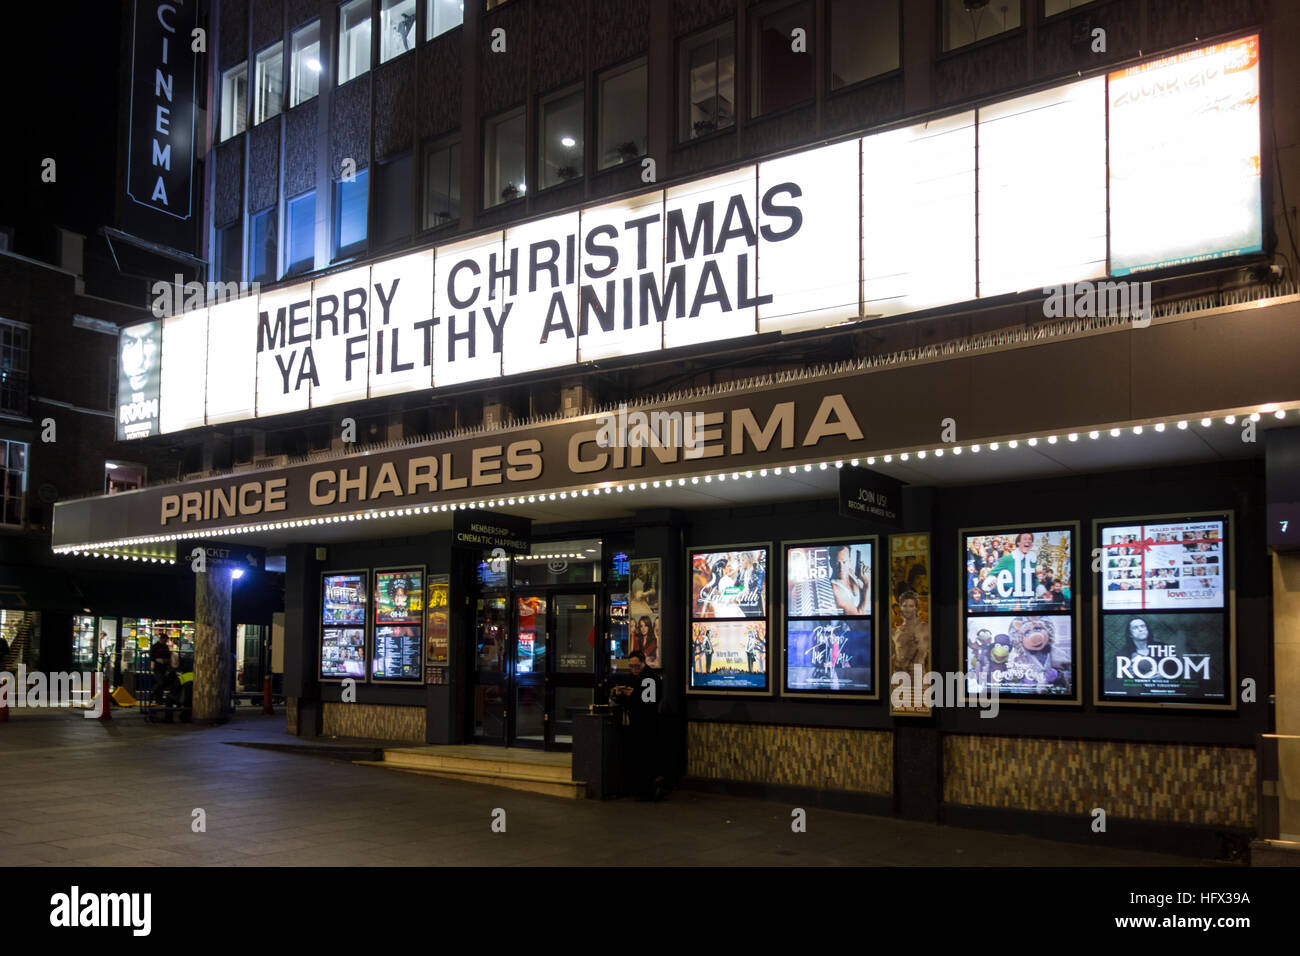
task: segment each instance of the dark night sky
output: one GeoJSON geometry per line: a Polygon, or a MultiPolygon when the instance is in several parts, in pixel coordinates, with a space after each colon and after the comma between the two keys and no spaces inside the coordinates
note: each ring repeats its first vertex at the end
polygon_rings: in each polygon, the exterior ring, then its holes
{"type": "Polygon", "coordinates": [[[15,227],[15,252],[41,254],[50,225],[62,225],[87,234],[113,221],[122,0],[74,0],[62,3],[21,0],[5,4],[6,25],[0,32],[0,69],[4,76],[3,112],[5,133],[0,151],[3,188],[0,192],[0,225],[15,227]],[[57,160],[57,182],[41,182],[42,159],[48,156],[57,160]]]}

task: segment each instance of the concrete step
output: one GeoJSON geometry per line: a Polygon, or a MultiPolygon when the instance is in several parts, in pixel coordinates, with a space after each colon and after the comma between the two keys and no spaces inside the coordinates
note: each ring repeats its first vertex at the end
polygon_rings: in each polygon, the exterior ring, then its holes
{"type": "Polygon", "coordinates": [[[566,783],[572,783],[572,763],[570,755],[505,748],[433,747],[384,748],[384,761],[397,761],[408,767],[441,772],[497,775],[566,783]]]}
{"type": "Polygon", "coordinates": [[[377,761],[354,761],[357,765],[377,767],[381,769],[489,785],[504,788],[574,799],[585,798],[586,783],[558,776],[553,773],[539,774],[527,772],[522,768],[510,768],[504,772],[483,767],[438,765],[427,760],[409,759],[393,755],[392,751],[385,751],[385,759],[377,761]]]}

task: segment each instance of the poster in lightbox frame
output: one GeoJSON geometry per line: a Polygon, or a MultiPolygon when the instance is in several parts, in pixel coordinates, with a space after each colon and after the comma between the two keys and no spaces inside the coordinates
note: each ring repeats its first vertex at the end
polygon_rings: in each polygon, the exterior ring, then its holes
{"type": "Polygon", "coordinates": [[[690,647],[691,657],[688,692],[719,691],[768,694],[770,690],[767,621],[707,619],[693,622],[690,647]]]}
{"type": "Polygon", "coordinates": [[[661,668],[661,614],[660,610],[661,588],[661,560],[656,557],[633,559],[630,563],[630,588],[627,594],[626,653],[638,650],[645,654],[646,667],[661,668]]]}
{"type": "Polygon", "coordinates": [[[1222,609],[1225,604],[1227,569],[1226,521],[1221,514],[1199,519],[1159,520],[1152,521],[1108,523],[1099,526],[1100,572],[1099,592],[1103,611],[1134,611],[1190,609],[1222,609]]]}
{"type": "Polygon", "coordinates": [[[347,680],[368,681],[368,617],[369,569],[346,570],[322,572],[319,592],[321,603],[318,628],[318,677],[323,683],[347,680]]]}
{"type": "MultiPolygon", "coordinates": [[[[1094,705],[1108,709],[1192,710],[1230,712],[1238,710],[1238,687],[1235,582],[1235,513],[1231,508],[1206,511],[1107,517],[1092,521],[1093,548],[1098,560],[1094,562],[1092,666],[1094,705]],[[1199,535],[1185,543],[1198,545],[1197,553],[1212,553],[1199,550],[1202,544],[1216,545],[1216,536],[1205,532],[1222,525],[1219,547],[1222,607],[1190,608],[1185,605],[1165,608],[1105,608],[1105,573],[1108,568],[1107,546],[1120,527],[1161,528],[1166,540],[1152,534],[1152,548],[1173,543],[1166,539],[1176,525],[1180,535],[1188,530],[1199,535]],[[1147,644],[1161,648],[1158,657],[1211,654],[1211,678],[1206,687],[1193,687],[1195,658],[1182,677],[1162,677],[1158,669],[1148,685],[1112,674],[1121,634],[1127,649],[1132,643],[1132,620],[1141,619],[1148,632],[1147,644]],[[1223,695],[1218,696],[1218,672],[1222,671],[1223,695]]],[[[1149,670],[1143,661],[1129,668],[1134,677],[1149,670]]],[[[1173,675],[1174,664],[1164,664],[1165,675],[1173,675]]]]}
{"type": "Polygon", "coordinates": [[[321,681],[329,681],[350,679],[366,681],[366,644],[364,628],[323,626],[321,634],[320,649],[321,653],[319,673],[321,681]]]}
{"type": "Polygon", "coordinates": [[[873,574],[875,537],[850,536],[829,542],[784,542],[786,595],[785,614],[791,618],[832,617],[836,616],[870,617],[875,600],[873,574]]]}
{"type": "Polygon", "coordinates": [[[374,569],[375,626],[391,624],[418,625],[423,624],[424,604],[424,588],[425,566],[415,566],[374,569]]]}
{"type": "Polygon", "coordinates": [[[689,552],[691,619],[711,619],[758,620],[767,618],[768,599],[767,594],[770,550],[768,546],[739,545],[730,547],[706,549],[693,549],[689,552]]]}
{"type": "Polygon", "coordinates": [[[889,537],[889,667],[884,691],[889,694],[891,716],[929,716],[932,708],[925,702],[924,687],[925,676],[931,669],[932,638],[930,623],[930,541],[928,533],[895,534],[889,537]],[[895,699],[895,675],[905,673],[908,679],[897,686],[899,700],[895,699]]]}
{"type": "MultiPolygon", "coordinates": [[[[985,656],[1009,667],[1012,660],[1030,678],[1011,681],[1012,687],[998,689],[1001,705],[1028,706],[1079,705],[1082,701],[1080,642],[1080,602],[1076,552],[1081,540],[1078,520],[1008,522],[998,525],[964,528],[957,530],[958,609],[957,658],[965,675],[967,705],[975,706],[988,692],[992,677],[984,663],[985,656]],[[1042,610],[1000,610],[996,605],[974,604],[970,599],[971,539],[1011,539],[1013,551],[1019,549],[1021,533],[1032,532],[1036,551],[1041,535],[1050,534],[1041,567],[1052,570],[1054,584],[1058,567],[1065,570],[1061,591],[1068,592],[1068,600],[1048,602],[1039,598],[1035,587],[1035,600],[1022,602],[1042,610]],[[1001,647],[995,652],[990,645],[995,642],[1001,647]],[[1029,647],[1023,643],[1027,633],[1030,639],[1029,647]]],[[[1034,560],[1033,572],[1036,578],[1040,565],[1034,560]]]]}
{"type": "Polygon", "coordinates": [[[969,613],[1058,614],[1072,611],[1077,584],[1074,580],[1074,551],[1078,533],[1063,525],[1041,525],[1009,526],[963,532],[962,539],[964,597],[963,604],[969,613]]]}
{"type": "Polygon", "coordinates": [[[1133,612],[1107,612],[1100,623],[1100,657],[1099,692],[1104,701],[1224,705],[1227,693],[1228,650],[1222,614],[1217,612],[1133,612]]]}
{"type": "Polygon", "coordinates": [[[378,683],[421,683],[423,679],[423,652],[422,627],[418,625],[386,624],[375,623],[371,652],[371,681],[378,683]]]}
{"type": "Polygon", "coordinates": [[[873,619],[869,617],[847,618],[786,619],[786,627],[783,696],[826,695],[869,698],[874,696],[874,652],[873,619]]]}
{"type": "Polygon", "coordinates": [[[322,575],[322,623],[335,626],[365,626],[366,620],[368,581],[368,570],[332,572],[322,575]]]}

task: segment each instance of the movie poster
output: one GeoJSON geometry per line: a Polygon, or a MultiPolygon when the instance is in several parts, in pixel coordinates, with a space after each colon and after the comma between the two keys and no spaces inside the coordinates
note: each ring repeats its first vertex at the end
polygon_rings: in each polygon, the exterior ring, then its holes
{"type": "Polygon", "coordinates": [[[389,571],[375,571],[376,623],[420,624],[423,607],[423,570],[415,568],[389,571]]]}
{"type": "Polygon", "coordinates": [[[892,693],[890,712],[892,716],[928,716],[931,710],[924,700],[924,680],[931,667],[931,645],[929,591],[929,539],[927,534],[890,535],[889,595],[890,599],[889,670],[891,682],[894,674],[906,673],[909,681],[901,686],[911,688],[911,702],[897,707],[892,693]]]}
{"type": "Polygon", "coordinates": [[[449,666],[449,574],[429,574],[427,580],[427,619],[425,645],[425,667],[426,679],[430,682],[440,682],[441,675],[435,674],[435,670],[449,666]]]}
{"type": "Polygon", "coordinates": [[[661,668],[660,602],[661,562],[659,558],[647,558],[632,561],[630,588],[627,597],[627,654],[639,649],[646,655],[646,666],[661,668]]]}
{"type": "Polygon", "coordinates": [[[321,677],[327,679],[337,679],[350,678],[365,680],[365,632],[363,628],[347,628],[325,627],[322,633],[321,664],[321,677]]]}
{"type": "Polygon", "coordinates": [[[967,609],[972,612],[1069,612],[1073,607],[1073,562],[1071,530],[1017,530],[1013,528],[1004,532],[967,535],[965,541],[965,588],[967,609]]]}
{"type": "Polygon", "coordinates": [[[372,678],[377,681],[383,680],[400,681],[420,681],[422,677],[421,665],[422,645],[421,630],[420,626],[384,625],[376,624],[371,670],[372,678]]]}
{"type": "Polygon", "coordinates": [[[872,689],[872,624],[870,619],[826,619],[787,620],[786,655],[786,685],[788,690],[796,691],[871,693],[872,689]]]}
{"type": "Polygon", "coordinates": [[[768,688],[767,630],[765,621],[701,621],[692,624],[692,650],[691,687],[697,689],[740,689],[752,691],[762,691],[768,688]]]}
{"type": "Polygon", "coordinates": [[[162,323],[158,320],[122,328],[119,338],[119,353],[116,436],[118,440],[133,440],[159,434],[160,402],[160,361],[162,323]]]}
{"type": "Polygon", "coordinates": [[[1071,616],[1065,615],[1043,616],[974,616],[966,618],[966,652],[965,657],[967,688],[970,695],[987,693],[984,688],[992,687],[1001,696],[1068,698],[1074,697],[1074,651],[1071,616]]]}
{"type": "Polygon", "coordinates": [[[1102,559],[1101,576],[1102,606],[1104,610],[1187,609],[1223,609],[1227,555],[1223,518],[1105,526],[1099,530],[1102,559]]]}
{"type": "Polygon", "coordinates": [[[868,542],[846,542],[826,545],[786,548],[786,575],[788,594],[786,613],[789,617],[844,616],[868,616],[871,612],[872,545],[868,542]]]}
{"type": "Polygon", "coordinates": [[[750,618],[762,619],[766,617],[767,600],[767,547],[743,550],[691,553],[692,582],[691,587],[692,603],[691,616],[696,619],[705,618],[729,619],[750,618]]]}
{"type": "Polygon", "coordinates": [[[367,599],[366,592],[366,572],[326,575],[323,579],[322,618],[324,624],[345,624],[364,625],[367,599]]]}
{"type": "Polygon", "coordinates": [[[1104,616],[1100,658],[1102,699],[1159,701],[1163,699],[1208,702],[1226,702],[1227,649],[1224,616],[1218,613],[1115,613],[1104,616]]]}

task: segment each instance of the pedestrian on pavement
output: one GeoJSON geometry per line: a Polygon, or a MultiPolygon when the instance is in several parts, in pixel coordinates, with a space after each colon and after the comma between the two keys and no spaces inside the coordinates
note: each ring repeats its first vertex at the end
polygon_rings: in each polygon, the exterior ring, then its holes
{"type": "Polygon", "coordinates": [[[612,688],[612,701],[627,715],[623,736],[623,748],[628,788],[641,800],[660,800],[665,794],[664,779],[658,773],[659,706],[662,684],[660,678],[645,665],[645,653],[636,649],[628,655],[630,673],[612,688]]]}

